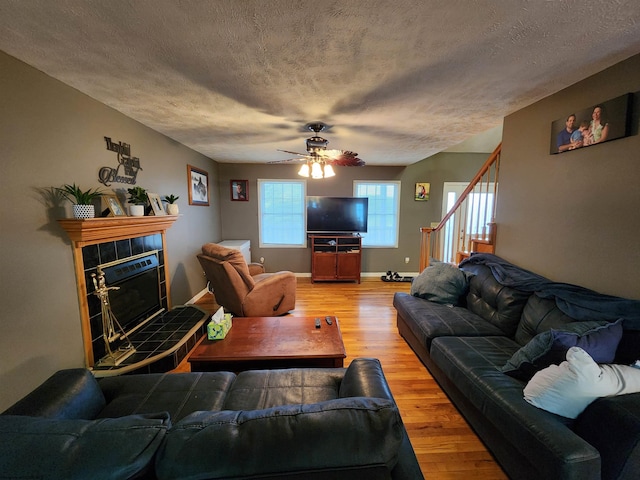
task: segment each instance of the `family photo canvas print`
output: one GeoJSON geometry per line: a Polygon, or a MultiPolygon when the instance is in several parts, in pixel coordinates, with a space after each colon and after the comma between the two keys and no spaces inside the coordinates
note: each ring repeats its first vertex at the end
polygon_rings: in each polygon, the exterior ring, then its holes
{"type": "Polygon", "coordinates": [[[632,94],[629,93],[611,100],[574,112],[570,112],[564,117],[554,121],[552,125],[550,153],[555,154],[570,151],[624,137],[629,135],[631,103],[632,94]]]}

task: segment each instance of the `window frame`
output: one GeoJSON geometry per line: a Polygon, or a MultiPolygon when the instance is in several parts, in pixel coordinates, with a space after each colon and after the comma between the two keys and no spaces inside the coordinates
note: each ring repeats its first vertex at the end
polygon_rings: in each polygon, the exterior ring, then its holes
{"type": "Polygon", "coordinates": [[[292,179],[257,179],[258,209],[258,240],[259,248],[307,248],[306,223],[306,218],[305,211],[306,207],[307,185],[306,180],[292,179]],[[284,184],[284,183],[301,185],[302,189],[301,204],[302,228],[301,243],[263,243],[263,186],[270,183],[275,184],[284,184]]]}
{"type": "MultiPolygon", "coordinates": [[[[353,180],[353,195],[354,197],[358,196],[358,186],[363,185],[372,185],[377,186],[382,185],[387,186],[392,185],[396,186],[396,194],[394,199],[395,203],[395,212],[393,215],[395,222],[395,239],[393,244],[379,245],[366,245],[367,234],[363,234],[362,248],[398,248],[399,244],[400,216],[401,187],[402,182],[398,180],[386,181],[362,180],[353,180]]],[[[371,221],[371,205],[369,205],[368,220],[369,227],[368,230],[370,230],[371,221]]]]}

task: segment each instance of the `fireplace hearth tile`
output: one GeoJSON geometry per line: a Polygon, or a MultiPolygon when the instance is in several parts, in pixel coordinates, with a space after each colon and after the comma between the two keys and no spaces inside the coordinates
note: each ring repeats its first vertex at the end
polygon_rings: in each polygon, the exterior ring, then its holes
{"type": "MultiPolygon", "coordinates": [[[[190,305],[175,308],[154,318],[146,326],[130,335],[129,339],[137,351],[117,367],[98,367],[94,369],[94,373],[97,377],[124,373],[160,373],[175,369],[205,333],[206,328],[205,323],[208,318],[208,314],[196,306],[190,305]]],[[[104,345],[100,337],[101,349],[94,341],[94,351],[104,352],[104,345]]]]}

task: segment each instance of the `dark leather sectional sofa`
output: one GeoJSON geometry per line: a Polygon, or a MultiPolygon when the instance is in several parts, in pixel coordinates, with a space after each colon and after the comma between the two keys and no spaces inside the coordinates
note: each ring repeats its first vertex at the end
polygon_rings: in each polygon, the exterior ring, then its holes
{"type": "Polygon", "coordinates": [[[0,415],[0,475],[4,478],[116,479],[142,478],[177,479],[183,478],[268,479],[423,479],[421,471],[379,362],[374,359],[354,359],[347,369],[297,369],[248,371],[237,374],[226,372],[129,375],[97,379],[86,369],[61,370],[35,390],[0,415]]]}
{"type": "MultiPolygon", "coordinates": [[[[560,329],[576,320],[559,309],[557,298],[544,298],[530,290],[541,286],[514,288],[498,283],[492,268],[494,260],[520,275],[519,268],[491,255],[472,257],[468,263],[462,262],[460,268],[468,276],[468,292],[461,297],[457,306],[431,301],[398,291],[394,297],[398,330],[511,478],[519,479],[637,479],[640,471],[640,393],[600,398],[589,405],[575,420],[563,417],[535,407],[524,400],[523,392],[526,382],[503,373],[502,368],[516,351],[539,333],[552,329],[560,329]]],[[[615,363],[628,365],[640,357],[640,302],[614,299],[587,290],[589,308],[602,306],[611,321],[619,314],[624,318],[622,339],[617,349],[615,363]],[[614,311],[620,304],[625,308],[614,311]]],[[[579,287],[549,282],[550,286],[560,288],[565,301],[585,292],[579,287]]],[[[534,274],[527,279],[539,280],[534,274]]]]}

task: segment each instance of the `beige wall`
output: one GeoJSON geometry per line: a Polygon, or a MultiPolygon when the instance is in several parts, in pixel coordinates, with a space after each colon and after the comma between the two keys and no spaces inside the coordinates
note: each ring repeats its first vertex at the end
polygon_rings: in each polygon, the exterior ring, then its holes
{"type": "Polygon", "coordinates": [[[52,207],[40,193],[40,189],[75,182],[84,188],[101,187],[97,179],[100,166],[116,166],[116,154],[106,150],[104,136],[131,144],[132,154],[140,158],[142,167],[137,184],[162,195],[172,193],[178,195],[182,216],[167,233],[172,300],[174,305],[184,303],[205,287],[205,281],[195,255],[202,243],[220,235],[216,163],[1,52],[0,53],[0,144],[2,148],[0,169],[2,208],[0,299],[0,412],[59,368],[83,366],[84,362],[71,246],[55,219],[65,212],[52,207]],[[211,207],[189,207],[187,200],[187,163],[209,171],[213,189],[211,207]]]}
{"type": "Polygon", "coordinates": [[[638,114],[640,110],[640,54],[540,101],[505,118],[499,203],[497,214],[498,235],[496,252],[502,257],[554,280],[578,284],[608,294],[640,299],[640,247],[640,138],[638,134],[638,114]],[[557,155],[548,154],[551,122],[574,112],[617,97],[628,92],[636,92],[633,108],[632,136],[557,155]]]}
{"type": "MultiPolygon", "coordinates": [[[[398,248],[364,248],[362,256],[362,270],[364,274],[379,275],[389,270],[407,273],[417,272],[419,267],[420,228],[441,219],[442,190],[444,181],[469,181],[488,157],[488,154],[442,153],[407,167],[368,166],[363,168],[355,167],[336,167],[336,176],[328,179],[318,180],[307,179],[307,195],[340,196],[353,196],[353,180],[367,181],[374,180],[395,180],[401,182],[400,229],[398,248]],[[415,182],[427,182],[431,184],[431,199],[426,202],[415,202],[414,197],[415,182]],[[409,265],[403,262],[407,255],[410,259],[409,265]]],[[[265,265],[268,271],[289,270],[299,273],[310,273],[310,248],[288,249],[259,247],[257,179],[301,179],[297,175],[298,165],[220,164],[220,203],[222,211],[222,230],[226,239],[250,239],[252,248],[252,259],[257,262],[260,257],[265,257],[265,265]],[[249,179],[249,202],[230,201],[229,183],[233,179],[249,179]]]]}

